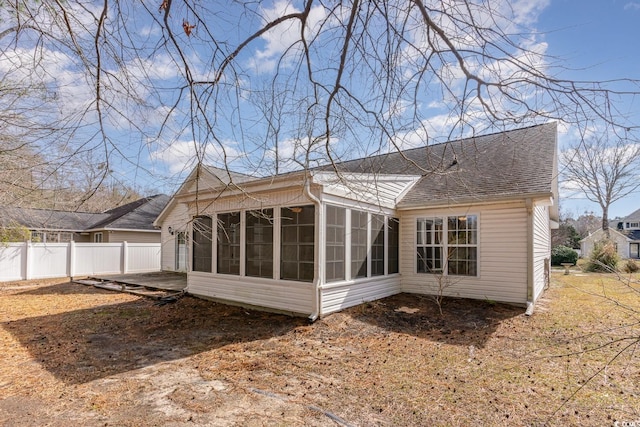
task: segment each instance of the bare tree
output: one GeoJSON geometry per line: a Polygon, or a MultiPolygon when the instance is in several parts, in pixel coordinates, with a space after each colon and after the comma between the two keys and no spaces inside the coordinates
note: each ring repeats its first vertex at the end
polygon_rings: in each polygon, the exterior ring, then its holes
{"type": "Polygon", "coordinates": [[[608,212],[611,204],[637,191],[640,187],[640,143],[623,138],[615,138],[612,142],[606,133],[588,139],[565,150],[562,155],[563,171],[565,183],[584,194],[587,199],[598,204],[602,210],[602,229],[609,235],[609,224],[608,212]]]}
{"type": "Polygon", "coordinates": [[[140,157],[159,148],[174,149],[182,145],[194,161],[261,175],[274,174],[284,159],[279,158],[270,170],[257,165],[275,149],[280,153],[285,142],[295,147],[289,152],[314,153],[316,161],[328,162],[430,142],[435,136],[454,137],[553,120],[584,127],[595,120],[619,130],[638,131],[620,114],[617,102],[630,102],[639,91],[637,81],[584,82],[561,79],[561,61],[546,55],[544,45],[529,25],[536,4],[522,8],[503,0],[476,2],[464,0],[341,2],[302,1],[298,2],[198,2],[190,0],[163,0],[132,2],[105,0],[101,2],[21,0],[2,4],[0,26],[0,64],[20,82],[39,80],[50,95],[51,111],[65,111],[65,129],[74,129],[65,139],[70,153],[90,151],[100,156],[105,167],[95,186],[107,181],[113,166],[148,173],[140,157]],[[278,101],[270,109],[280,117],[264,111],[264,93],[278,101]],[[632,87],[621,91],[620,82],[632,87]]]}

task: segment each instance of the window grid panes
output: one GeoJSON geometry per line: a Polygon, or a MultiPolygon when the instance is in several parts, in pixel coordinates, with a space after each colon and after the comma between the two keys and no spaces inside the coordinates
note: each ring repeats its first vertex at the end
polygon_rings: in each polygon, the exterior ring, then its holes
{"type": "Polygon", "coordinates": [[[442,218],[423,218],[417,220],[417,273],[441,273],[443,264],[442,253],[443,247],[442,243],[443,233],[443,222],[442,218]]]}
{"type": "Polygon", "coordinates": [[[326,259],[325,270],[326,278],[327,282],[341,280],[345,280],[345,227],[346,209],[328,205],[326,207],[326,236],[325,259],[326,259]]]}
{"type": "Polygon", "coordinates": [[[218,214],[217,229],[217,272],[221,274],[228,274],[239,275],[240,271],[240,212],[232,212],[228,213],[218,214]]]}
{"type": "Polygon", "coordinates": [[[193,252],[193,271],[206,272],[212,272],[212,221],[210,217],[195,217],[193,220],[192,232],[193,252]]]}
{"type": "Polygon", "coordinates": [[[352,210],[351,214],[351,279],[365,277],[367,276],[367,235],[368,230],[367,221],[368,216],[367,212],[352,210]]]}
{"type": "Polygon", "coordinates": [[[266,209],[257,211],[248,211],[246,214],[246,242],[245,246],[246,250],[246,263],[245,270],[247,276],[269,278],[273,278],[273,209],[266,209]]]}
{"type": "Polygon", "coordinates": [[[315,206],[306,206],[281,208],[281,248],[280,275],[282,280],[293,280],[311,282],[314,277],[314,254],[315,232],[315,206]]]}
{"type": "Polygon", "coordinates": [[[371,217],[371,276],[377,276],[384,275],[385,247],[384,224],[384,216],[372,214],[371,217]]]}
{"type": "Polygon", "coordinates": [[[388,244],[388,274],[393,274],[399,272],[399,220],[396,218],[389,217],[387,226],[388,244]]]}
{"type": "Polygon", "coordinates": [[[449,275],[456,275],[473,276],[477,275],[477,217],[474,215],[467,215],[463,216],[449,216],[447,222],[448,234],[448,252],[447,263],[449,275]]]}
{"type": "Polygon", "coordinates": [[[445,218],[422,218],[417,220],[417,273],[444,273],[451,275],[476,276],[478,269],[478,219],[476,215],[464,215],[462,216],[449,216],[445,218]]]}

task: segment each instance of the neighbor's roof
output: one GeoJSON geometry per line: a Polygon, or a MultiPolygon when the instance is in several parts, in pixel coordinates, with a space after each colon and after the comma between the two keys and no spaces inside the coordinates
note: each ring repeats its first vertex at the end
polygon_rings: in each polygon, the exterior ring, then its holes
{"type": "Polygon", "coordinates": [[[123,229],[146,230],[154,230],[153,222],[168,202],[170,197],[163,194],[160,194],[140,199],[135,201],[108,211],[104,212],[108,217],[92,225],[89,229],[123,229]]]}
{"type": "Polygon", "coordinates": [[[618,221],[621,222],[640,222],[640,208],[629,215],[618,221]]]}
{"type": "Polygon", "coordinates": [[[16,207],[0,207],[0,225],[7,227],[11,226],[15,224],[19,224],[29,229],[36,230],[46,229],[53,230],[81,231],[87,229],[94,223],[107,217],[107,214],[79,212],[72,212],[44,209],[36,209],[16,207]]]}
{"type": "MultiPolygon", "coordinates": [[[[470,138],[343,162],[336,165],[337,171],[366,173],[416,175],[421,177],[398,204],[399,208],[471,201],[529,195],[555,194],[554,183],[556,179],[556,123],[551,123],[470,138]]],[[[324,166],[321,170],[333,170],[333,166],[324,166]]]]}
{"type": "Polygon", "coordinates": [[[168,196],[160,194],[138,200],[102,213],[71,212],[54,210],[11,207],[0,207],[0,225],[9,226],[16,223],[33,230],[60,230],[80,232],[81,231],[101,229],[154,230],[153,221],[164,207],[169,200],[168,196]]]}

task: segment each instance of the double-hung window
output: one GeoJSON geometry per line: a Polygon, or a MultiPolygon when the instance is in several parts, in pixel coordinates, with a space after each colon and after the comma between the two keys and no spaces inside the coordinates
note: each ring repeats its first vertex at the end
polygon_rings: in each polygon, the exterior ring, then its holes
{"type": "Polygon", "coordinates": [[[462,215],[456,216],[421,218],[417,220],[417,242],[417,273],[428,273],[467,276],[476,276],[478,272],[478,219],[476,215],[462,215]]]}

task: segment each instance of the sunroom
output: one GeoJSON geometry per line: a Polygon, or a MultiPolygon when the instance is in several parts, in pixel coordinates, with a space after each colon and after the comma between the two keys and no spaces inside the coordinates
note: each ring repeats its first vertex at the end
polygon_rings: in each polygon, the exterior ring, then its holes
{"type": "Polygon", "coordinates": [[[394,208],[397,200],[416,182],[417,177],[396,175],[392,177],[352,174],[347,177],[327,172],[317,172],[309,174],[291,174],[275,181],[256,180],[241,183],[243,188],[226,186],[208,191],[199,190],[197,197],[187,190],[178,198],[188,206],[191,235],[191,266],[188,277],[188,292],[196,296],[314,317],[400,292],[399,265],[399,236],[400,224],[394,208]]]}

